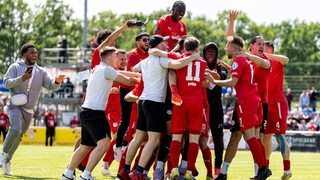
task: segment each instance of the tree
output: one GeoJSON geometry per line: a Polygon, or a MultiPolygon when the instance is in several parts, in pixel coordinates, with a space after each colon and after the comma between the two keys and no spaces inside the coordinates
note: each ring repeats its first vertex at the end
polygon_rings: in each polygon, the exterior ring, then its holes
{"type": "Polygon", "coordinates": [[[30,20],[29,22],[30,15],[30,11],[26,3],[21,0],[2,0],[0,8],[0,40],[1,38],[0,45],[0,74],[4,74],[6,71],[8,66],[15,61],[20,57],[19,49],[22,43],[29,41],[29,37],[25,36],[25,35],[31,27],[30,20]]]}

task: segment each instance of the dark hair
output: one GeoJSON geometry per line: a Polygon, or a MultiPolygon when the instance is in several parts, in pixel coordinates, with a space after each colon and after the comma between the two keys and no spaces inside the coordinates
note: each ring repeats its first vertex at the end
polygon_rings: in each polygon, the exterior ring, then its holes
{"type": "Polygon", "coordinates": [[[264,44],[264,46],[270,47],[272,50],[273,51],[274,51],[274,47],[273,43],[269,41],[265,41],[264,44]]]}
{"type": "Polygon", "coordinates": [[[150,35],[146,32],[141,32],[137,34],[135,38],[136,41],[139,41],[143,36],[147,36],[150,37],[150,35]]]}
{"type": "Polygon", "coordinates": [[[108,56],[112,54],[112,53],[117,51],[118,50],[114,47],[108,46],[103,47],[100,51],[100,58],[103,59],[108,56]]]}
{"type": "Polygon", "coordinates": [[[186,38],[184,42],[184,44],[186,51],[193,51],[197,49],[199,47],[200,41],[196,38],[192,36],[187,38],[186,38]]]}
{"type": "Polygon", "coordinates": [[[29,48],[36,48],[35,45],[34,45],[30,43],[27,43],[23,45],[20,50],[22,57],[23,55],[23,54],[27,52],[29,48]]]}
{"type": "Polygon", "coordinates": [[[256,36],[252,38],[250,42],[250,44],[254,44],[257,40],[258,39],[260,39],[264,40],[265,39],[261,36],[256,36]]]}
{"type": "Polygon", "coordinates": [[[233,44],[239,46],[241,48],[245,47],[244,46],[244,41],[241,37],[237,36],[229,36],[228,38],[227,36],[227,41],[231,44],[233,44]]]}
{"type": "Polygon", "coordinates": [[[97,34],[96,41],[98,44],[101,44],[103,40],[104,40],[111,35],[113,31],[109,29],[102,29],[104,30],[100,30],[97,34]]]}
{"type": "Polygon", "coordinates": [[[186,6],[184,2],[180,0],[176,0],[178,1],[175,1],[172,7],[172,10],[177,7],[181,7],[186,8],[186,6]]]}

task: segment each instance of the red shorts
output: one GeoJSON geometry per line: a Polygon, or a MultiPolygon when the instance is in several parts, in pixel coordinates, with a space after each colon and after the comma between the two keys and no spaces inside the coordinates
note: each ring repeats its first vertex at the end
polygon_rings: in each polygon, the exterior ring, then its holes
{"type": "Polygon", "coordinates": [[[258,98],[253,98],[248,98],[245,100],[238,101],[238,104],[236,109],[241,130],[242,131],[244,131],[251,128],[259,126],[258,111],[262,110],[261,105],[261,101],[258,100],[258,98]]]}
{"type": "Polygon", "coordinates": [[[181,106],[178,106],[174,105],[173,108],[172,116],[171,129],[172,134],[182,134],[187,130],[189,130],[189,133],[194,134],[200,134],[201,132],[202,126],[203,112],[203,101],[201,100],[199,101],[192,101],[186,102],[184,101],[181,106]]]}
{"type": "Polygon", "coordinates": [[[203,108],[203,116],[202,120],[203,119],[202,123],[201,136],[208,137],[209,125],[209,108],[203,108]]]}
{"type": "Polygon", "coordinates": [[[265,132],[267,134],[285,134],[286,132],[287,126],[287,122],[286,122],[288,114],[288,106],[286,101],[281,101],[283,102],[278,102],[274,104],[269,104],[268,107],[268,117],[267,124],[265,132]]]}
{"type": "Polygon", "coordinates": [[[107,112],[106,115],[106,117],[108,121],[110,128],[112,134],[115,134],[117,132],[119,124],[120,124],[121,118],[121,112],[113,111],[109,112],[107,112]]]}

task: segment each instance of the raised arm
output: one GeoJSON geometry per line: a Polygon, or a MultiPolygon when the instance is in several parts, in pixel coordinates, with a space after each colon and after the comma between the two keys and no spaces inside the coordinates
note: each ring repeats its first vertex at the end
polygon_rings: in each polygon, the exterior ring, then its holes
{"type": "Polygon", "coordinates": [[[105,40],[96,48],[100,51],[103,47],[108,46],[112,46],[115,41],[121,33],[127,29],[132,28],[137,26],[129,27],[128,28],[127,23],[131,21],[134,21],[132,20],[127,20],[121,27],[116,30],[105,40]]]}
{"type": "Polygon", "coordinates": [[[229,20],[226,34],[226,38],[229,36],[234,36],[235,32],[234,34],[234,21],[237,19],[238,13],[236,10],[231,10],[229,16],[229,20]]]}

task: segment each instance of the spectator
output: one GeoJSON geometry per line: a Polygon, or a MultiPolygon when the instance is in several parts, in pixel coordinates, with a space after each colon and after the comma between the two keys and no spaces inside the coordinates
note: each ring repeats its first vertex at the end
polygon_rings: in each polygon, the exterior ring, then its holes
{"type": "Polygon", "coordinates": [[[64,83],[64,93],[68,94],[67,98],[68,97],[69,98],[73,98],[73,94],[74,86],[72,82],[71,83],[69,76],[66,80],[66,83],[64,83]]]}
{"type": "Polygon", "coordinates": [[[307,125],[306,120],[302,119],[300,124],[298,124],[299,129],[297,130],[302,131],[308,131],[308,129],[307,125]]]}
{"type": "Polygon", "coordinates": [[[312,113],[313,113],[312,109],[308,103],[305,108],[304,107],[302,111],[303,115],[303,118],[308,122],[312,117],[312,113]]]}
{"type": "Polygon", "coordinates": [[[315,88],[316,87],[312,87],[311,91],[309,92],[310,100],[310,104],[312,108],[313,112],[316,112],[317,103],[317,99],[319,96],[319,94],[315,88]]]}
{"type": "Polygon", "coordinates": [[[47,113],[45,115],[44,120],[46,127],[46,136],[45,145],[48,146],[48,138],[49,140],[49,145],[52,146],[54,137],[55,135],[55,128],[57,124],[57,122],[55,118],[55,116],[53,112],[53,109],[49,108],[47,113]]]}
{"type": "Polygon", "coordinates": [[[59,41],[58,46],[57,44],[58,48],[61,48],[61,50],[59,50],[59,57],[58,62],[61,63],[66,63],[67,61],[67,39],[65,35],[63,35],[61,41],[59,41]]]}
{"type": "Polygon", "coordinates": [[[301,106],[301,109],[304,109],[308,103],[309,105],[310,103],[310,99],[309,94],[307,90],[303,90],[303,91],[300,95],[299,101],[301,106]]]}
{"type": "Polygon", "coordinates": [[[73,119],[71,119],[70,124],[70,125],[72,128],[79,127],[80,122],[79,121],[79,120],[75,114],[73,117],[73,119]]]}
{"type": "Polygon", "coordinates": [[[295,104],[294,108],[291,112],[296,119],[299,119],[299,117],[302,112],[302,111],[298,104],[295,104]]]}
{"type": "Polygon", "coordinates": [[[310,120],[310,121],[307,126],[308,131],[317,131],[317,127],[314,122],[314,120],[310,120]]]}
{"type": "Polygon", "coordinates": [[[0,136],[2,133],[3,137],[3,143],[5,140],[8,128],[9,117],[8,117],[7,113],[4,112],[4,107],[3,102],[0,102],[0,136]]]}
{"type": "Polygon", "coordinates": [[[314,119],[314,122],[317,127],[318,132],[320,128],[320,113],[317,113],[314,119]]]}
{"type": "Polygon", "coordinates": [[[233,90],[229,87],[227,88],[227,92],[224,96],[226,105],[225,103],[225,113],[228,111],[230,106],[234,106],[234,105],[236,98],[232,91],[233,90]]]}
{"type": "Polygon", "coordinates": [[[293,100],[293,96],[291,92],[291,90],[292,89],[288,88],[286,94],[286,98],[288,105],[289,111],[291,111],[291,103],[293,100]]]}
{"type": "Polygon", "coordinates": [[[299,125],[297,120],[292,120],[292,122],[290,126],[290,129],[293,130],[299,130],[299,125]]]}

